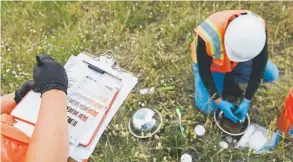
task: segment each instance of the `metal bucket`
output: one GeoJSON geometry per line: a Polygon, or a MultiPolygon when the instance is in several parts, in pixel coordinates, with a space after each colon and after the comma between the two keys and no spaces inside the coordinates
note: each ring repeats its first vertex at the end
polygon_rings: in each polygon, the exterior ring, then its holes
{"type": "Polygon", "coordinates": [[[237,123],[235,123],[225,117],[224,112],[219,109],[217,109],[214,113],[214,119],[216,124],[221,130],[222,131],[227,134],[233,136],[238,136],[243,135],[246,131],[248,127],[250,124],[250,118],[248,114],[246,114],[246,116],[244,120],[240,121],[237,123]]]}

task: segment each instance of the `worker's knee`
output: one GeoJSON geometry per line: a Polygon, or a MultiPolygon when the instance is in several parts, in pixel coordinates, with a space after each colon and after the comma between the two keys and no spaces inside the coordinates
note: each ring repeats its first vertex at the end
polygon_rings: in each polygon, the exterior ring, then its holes
{"type": "Polygon", "coordinates": [[[279,71],[276,65],[274,64],[270,61],[268,61],[266,67],[263,79],[265,83],[266,82],[272,82],[278,79],[279,75],[279,71]]]}

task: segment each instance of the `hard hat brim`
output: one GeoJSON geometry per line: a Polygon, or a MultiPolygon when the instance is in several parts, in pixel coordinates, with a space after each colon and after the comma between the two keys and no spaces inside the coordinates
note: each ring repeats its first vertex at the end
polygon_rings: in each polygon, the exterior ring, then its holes
{"type": "Polygon", "coordinates": [[[225,48],[226,54],[229,60],[235,62],[243,62],[251,60],[252,59],[246,58],[241,58],[236,56],[238,55],[234,53],[229,47],[225,45],[225,48]]]}

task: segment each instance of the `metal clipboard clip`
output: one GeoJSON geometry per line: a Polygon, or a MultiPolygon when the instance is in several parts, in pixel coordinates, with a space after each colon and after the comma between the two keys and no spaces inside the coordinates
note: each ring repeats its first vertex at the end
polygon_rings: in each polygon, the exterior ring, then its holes
{"type": "Polygon", "coordinates": [[[107,51],[99,56],[95,57],[92,58],[96,61],[98,61],[108,65],[114,69],[115,70],[120,71],[120,69],[118,65],[113,56],[114,53],[112,52],[114,51],[108,50],[107,51]]]}
{"type": "MultiPolygon", "coordinates": [[[[120,69],[115,60],[113,57],[113,53],[111,50],[107,50],[107,51],[99,56],[95,57],[96,56],[89,56],[87,55],[92,61],[85,59],[82,61],[87,64],[88,64],[88,67],[93,70],[100,73],[105,74],[107,74],[111,76],[116,79],[120,80],[121,81],[122,79],[120,73],[120,69]],[[101,64],[96,64],[96,63],[100,63],[101,64]]],[[[85,53],[84,53],[85,55],[87,54],[85,53]]]]}

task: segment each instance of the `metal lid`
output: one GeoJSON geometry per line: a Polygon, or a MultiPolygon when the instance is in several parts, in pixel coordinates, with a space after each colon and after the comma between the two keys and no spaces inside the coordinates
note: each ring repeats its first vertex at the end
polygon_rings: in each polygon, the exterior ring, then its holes
{"type": "Polygon", "coordinates": [[[162,125],[162,117],[160,113],[157,110],[148,108],[142,108],[138,110],[137,110],[129,121],[128,126],[128,128],[131,134],[136,137],[139,138],[145,138],[153,136],[154,134],[158,132],[162,125]]]}

